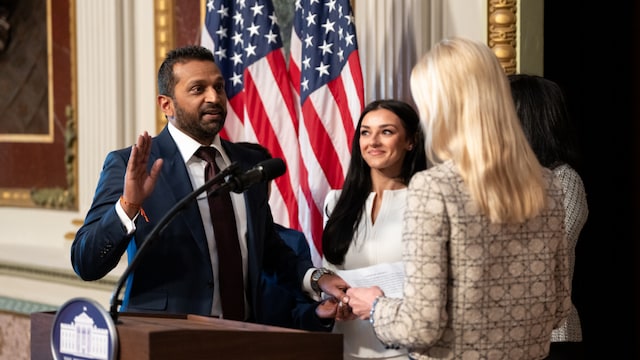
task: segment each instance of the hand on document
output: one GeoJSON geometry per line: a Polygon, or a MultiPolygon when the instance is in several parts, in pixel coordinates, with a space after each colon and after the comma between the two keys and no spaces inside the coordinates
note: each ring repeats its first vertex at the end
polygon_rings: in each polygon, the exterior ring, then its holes
{"type": "Polygon", "coordinates": [[[369,318],[371,307],[376,297],[383,296],[400,298],[403,294],[404,268],[402,261],[401,262],[385,263],[357,269],[337,271],[337,274],[352,286],[347,291],[346,301],[348,310],[352,313],[346,319],[352,319],[359,318],[365,320],[369,318]]]}

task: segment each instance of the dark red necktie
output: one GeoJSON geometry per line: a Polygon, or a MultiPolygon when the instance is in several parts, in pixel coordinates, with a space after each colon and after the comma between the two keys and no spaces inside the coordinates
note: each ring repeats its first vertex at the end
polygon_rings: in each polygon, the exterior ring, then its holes
{"type": "MultiPolygon", "coordinates": [[[[229,192],[224,191],[216,196],[209,196],[208,198],[218,257],[218,283],[222,306],[223,318],[244,321],[244,287],[241,252],[237,232],[234,212],[229,192]]],[[[215,160],[217,150],[212,147],[201,147],[195,155],[208,162],[205,168],[205,182],[214,177],[219,170],[215,160]]]]}

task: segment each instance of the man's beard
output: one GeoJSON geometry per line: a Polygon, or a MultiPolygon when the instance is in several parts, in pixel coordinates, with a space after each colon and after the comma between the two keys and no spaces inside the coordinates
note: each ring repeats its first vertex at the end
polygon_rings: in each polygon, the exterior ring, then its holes
{"type": "Polygon", "coordinates": [[[226,110],[223,114],[222,121],[205,125],[202,121],[202,116],[203,112],[199,108],[197,112],[190,112],[181,107],[174,99],[175,109],[176,114],[175,117],[177,125],[182,131],[190,135],[197,140],[201,141],[205,140],[210,142],[220,131],[224,125],[226,114],[226,110]]]}

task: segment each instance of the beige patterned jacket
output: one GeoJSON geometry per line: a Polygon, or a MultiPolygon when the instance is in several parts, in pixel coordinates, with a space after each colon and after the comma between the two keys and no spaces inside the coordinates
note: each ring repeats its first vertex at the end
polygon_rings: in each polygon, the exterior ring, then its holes
{"type": "Polygon", "coordinates": [[[454,164],[450,161],[414,175],[409,186],[408,201],[403,229],[403,259],[405,267],[404,299],[380,298],[375,307],[372,319],[377,337],[386,345],[408,347],[413,359],[543,359],[548,352],[551,333],[567,316],[571,305],[568,249],[564,228],[563,194],[559,183],[547,169],[544,174],[546,180],[554,185],[547,190],[548,208],[538,217],[517,225],[491,224],[472,201],[454,164]]]}

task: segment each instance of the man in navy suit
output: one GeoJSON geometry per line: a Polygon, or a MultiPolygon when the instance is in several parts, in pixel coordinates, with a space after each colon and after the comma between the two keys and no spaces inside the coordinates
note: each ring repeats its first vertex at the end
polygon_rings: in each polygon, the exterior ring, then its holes
{"type": "MultiPolygon", "coordinates": [[[[137,142],[131,147],[110,152],[106,157],[93,200],[83,225],[78,231],[71,247],[71,262],[76,273],[84,280],[96,280],[102,278],[118,264],[126,250],[130,260],[153,229],[174,205],[204,183],[205,161],[194,155],[201,146],[212,146],[219,152],[216,162],[221,169],[235,161],[244,172],[264,159],[259,153],[220,138],[219,133],[225,123],[227,104],[224,79],[210,51],[200,46],[189,46],[170,51],[158,71],[158,103],[169,123],[154,139],[146,132],[138,136],[137,142]]],[[[205,194],[184,207],[148,246],[128,279],[121,311],[224,316],[218,286],[218,260],[209,205],[205,194]]],[[[260,275],[263,270],[274,273],[287,284],[300,287],[310,293],[321,291],[338,299],[342,299],[348,286],[341,278],[322,269],[315,269],[306,262],[298,262],[295,253],[283,241],[275,230],[267,194],[267,183],[257,183],[241,194],[231,194],[233,206],[229,209],[235,216],[241,254],[245,304],[244,321],[258,322],[262,319],[260,275]]]]}

